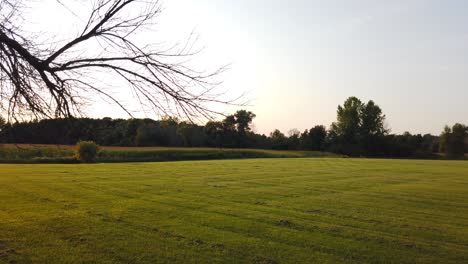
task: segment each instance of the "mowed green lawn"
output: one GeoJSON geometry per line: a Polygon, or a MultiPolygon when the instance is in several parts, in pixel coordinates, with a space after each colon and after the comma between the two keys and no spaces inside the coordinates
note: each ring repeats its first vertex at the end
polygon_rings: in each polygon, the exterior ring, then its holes
{"type": "Polygon", "coordinates": [[[342,159],[307,159],[303,158],[152,163],[76,165],[0,165],[0,263],[248,263],[468,263],[468,162],[440,161],[342,159]]]}

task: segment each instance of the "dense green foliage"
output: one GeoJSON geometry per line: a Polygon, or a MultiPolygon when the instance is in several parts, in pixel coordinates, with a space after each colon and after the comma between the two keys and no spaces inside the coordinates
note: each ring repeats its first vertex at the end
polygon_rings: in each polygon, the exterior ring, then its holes
{"type": "Polygon", "coordinates": [[[95,142],[91,141],[81,141],[76,144],[75,155],[75,156],[79,161],[87,163],[95,162],[97,158],[99,150],[99,147],[95,142]]]}
{"type": "Polygon", "coordinates": [[[195,162],[118,164],[36,165],[0,165],[0,220],[0,263],[465,263],[468,258],[467,199],[468,163],[453,161],[416,161],[348,159],[269,159],[195,162]]]}
{"type": "Polygon", "coordinates": [[[273,131],[269,136],[253,133],[250,127],[255,115],[251,112],[240,110],[221,121],[209,121],[203,126],[171,118],[156,121],[149,119],[131,119],[127,120],[106,118],[100,119],[57,119],[5,124],[0,131],[0,143],[59,144],[72,145],[81,140],[88,141],[94,141],[101,146],[145,146],[190,147],[245,148],[284,150],[326,151],[353,156],[409,158],[435,158],[440,157],[436,154],[441,148],[448,158],[461,157],[463,151],[468,153],[468,146],[466,133],[453,132],[442,137],[443,143],[439,144],[440,138],[429,134],[423,135],[413,135],[406,131],[403,135],[389,134],[389,130],[385,126],[385,116],[381,108],[372,101],[365,103],[355,97],[349,97],[337,111],[337,121],[333,123],[328,131],[324,126],[316,126],[301,133],[295,129],[291,130],[287,136],[278,130],[273,131]],[[449,142],[447,149],[444,142],[449,142]]]}
{"type": "Polygon", "coordinates": [[[441,138],[440,151],[445,153],[447,157],[454,158],[463,158],[466,151],[467,142],[468,134],[468,127],[461,124],[456,124],[451,128],[446,126],[443,133],[442,132],[441,138]]]}
{"type": "Polygon", "coordinates": [[[331,125],[329,137],[332,147],[335,151],[353,156],[368,155],[374,156],[379,155],[386,155],[385,150],[383,145],[385,141],[385,137],[388,132],[384,127],[385,116],[380,108],[373,101],[369,101],[367,104],[363,103],[356,97],[350,97],[345,102],[343,106],[338,106],[337,115],[337,121],[331,125]]]}

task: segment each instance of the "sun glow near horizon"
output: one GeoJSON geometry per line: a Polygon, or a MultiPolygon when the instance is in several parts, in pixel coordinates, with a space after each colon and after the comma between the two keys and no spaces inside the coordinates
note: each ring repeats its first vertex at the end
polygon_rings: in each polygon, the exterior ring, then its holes
{"type": "MultiPolygon", "coordinates": [[[[193,31],[199,38],[197,43],[203,50],[196,63],[202,68],[210,69],[230,63],[230,69],[223,76],[223,82],[220,88],[232,97],[245,93],[251,104],[247,109],[256,113],[255,126],[260,133],[268,133],[277,127],[284,132],[292,128],[306,129],[318,124],[328,125],[336,119],[336,107],[350,96],[356,96],[366,101],[373,100],[382,107],[392,131],[398,133],[405,131],[438,134],[444,125],[457,122],[468,123],[468,109],[465,104],[468,97],[466,86],[468,82],[468,30],[465,26],[468,20],[464,13],[468,8],[468,4],[460,1],[423,1],[419,0],[403,1],[375,1],[367,0],[349,1],[264,1],[171,0],[162,2],[163,12],[159,18],[156,32],[142,36],[149,41],[172,43],[185,40],[193,31]]],[[[57,18],[66,18],[74,10],[58,13],[61,7],[56,4],[43,4],[40,18],[43,25],[73,32],[56,22],[57,18]],[[48,12],[55,16],[44,16],[48,12]]],[[[93,117],[129,117],[117,107],[98,101],[85,112],[93,117]]],[[[238,106],[216,108],[227,113],[236,111],[238,106]]],[[[139,115],[152,117],[151,113],[139,112],[139,115]]]]}

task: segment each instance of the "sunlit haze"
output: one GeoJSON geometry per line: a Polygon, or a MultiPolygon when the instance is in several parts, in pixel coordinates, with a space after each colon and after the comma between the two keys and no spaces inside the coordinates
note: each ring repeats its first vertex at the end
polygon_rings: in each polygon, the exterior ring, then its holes
{"type": "MultiPolygon", "coordinates": [[[[285,132],[293,128],[304,130],[318,124],[329,126],[336,118],[336,109],[348,96],[356,96],[364,101],[373,100],[381,106],[387,117],[388,126],[396,133],[405,132],[439,134],[444,125],[457,122],[468,123],[468,15],[468,2],[460,0],[352,0],[317,1],[313,0],[270,1],[262,0],[251,1],[203,0],[168,0],[162,2],[163,9],[156,32],[143,36],[150,42],[166,42],[184,41],[193,30],[199,36],[198,45],[205,48],[200,58],[207,68],[231,64],[230,70],[223,75],[224,83],[219,87],[235,96],[246,92],[245,98],[252,101],[247,109],[257,114],[254,124],[256,132],[268,133],[277,128],[285,132]]],[[[46,12],[39,15],[44,21],[37,25],[57,25],[56,17],[73,17],[70,11],[65,10],[53,0],[41,6],[46,12]]],[[[129,117],[114,106],[99,104],[92,107],[88,114],[95,117],[129,117]]],[[[224,112],[234,112],[237,107],[225,107],[224,112]]]]}

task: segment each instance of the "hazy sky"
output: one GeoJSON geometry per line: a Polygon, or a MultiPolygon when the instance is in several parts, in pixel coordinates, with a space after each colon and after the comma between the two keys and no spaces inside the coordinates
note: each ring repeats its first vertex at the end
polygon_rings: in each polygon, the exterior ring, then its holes
{"type": "MultiPolygon", "coordinates": [[[[206,47],[203,59],[210,66],[232,63],[231,69],[224,77],[223,88],[235,93],[249,92],[248,99],[253,99],[250,110],[257,114],[255,125],[257,132],[268,133],[277,127],[285,133],[291,128],[306,129],[318,124],[328,125],[336,119],[336,109],[348,96],[356,96],[366,101],[372,99],[382,107],[392,132],[400,133],[404,131],[439,134],[445,124],[452,124],[456,122],[468,123],[468,1],[462,0],[274,0],[167,0],[163,2],[164,11],[160,18],[159,30],[147,37],[156,41],[183,39],[194,29],[200,36],[199,43],[206,47]]],[[[118,112],[101,110],[93,116],[118,116],[118,112]]]]}

